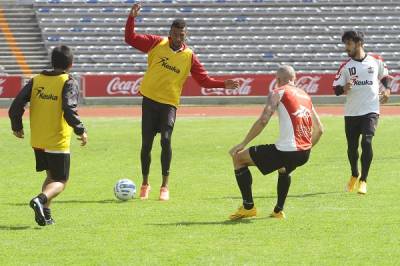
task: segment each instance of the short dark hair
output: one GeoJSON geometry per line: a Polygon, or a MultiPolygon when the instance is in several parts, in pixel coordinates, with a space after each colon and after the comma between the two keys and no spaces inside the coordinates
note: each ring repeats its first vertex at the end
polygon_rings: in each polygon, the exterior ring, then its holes
{"type": "Polygon", "coordinates": [[[53,68],[57,69],[55,68],[66,70],[72,65],[73,59],[73,55],[72,51],[68,46],[62,45],[54,48],[51,55],[51,61],[53,68]]]}
{"type": "Polygon", "coordinates": [[[186,27],[186,23],[184,19],[175,19],[172,23],[171,28],[175,27],[174,28],[184,29],[186,27]]]}
{"type": "Polygon", "coordinates": [[[342,36],[342,42],[345,43],[345,42],[351,40],[349,41],[354,41],[356,43],[361,42],[362,45],[364,42],[364,33],[360,31],[346,31],[342,36]]]}

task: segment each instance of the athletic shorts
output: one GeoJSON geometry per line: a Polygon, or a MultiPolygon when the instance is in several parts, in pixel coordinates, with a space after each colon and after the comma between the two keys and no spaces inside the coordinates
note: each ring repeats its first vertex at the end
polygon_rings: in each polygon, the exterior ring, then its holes
{"type": "Polygon", "coordinates": [[[69,177],[70,163],[70,153],[49,153],[39,149],[34,149],[35,156],[36,160],[36,171],[38,172],[42,171],[47,170],[49,171],[52,179],[58,181],[67,181],[69,177]]]}
{"type": "Polygon", "coordinates": [[[148,98],[143,96],[142,107],[142,134],[155,134],[164,130],[169,130],[173,129],[176,117],[176,107],[171,105],[159,103],[148,98]]]}
{"type": "Polygon", "coordinates": [[[271,173],[279,169],[284,167],[286,169],[286,173],[290,174],[294,170],[299,166],[303,165],[309,160],[310,150],[298,151],[283,151],[277,150],[275,144],[267,144],[265,145],[252,146],[249,149],[250,156],[257,167],[263,175],[271,173]]]}
{"type": "Polygon", "coordinates": [[[344,117],[345,121],[345,128],[346,136],[349,138],[354,137],[358,137],[361,135],[359,134],[365,135],[369,135],[374,136],[376,129],[376,128],[378,124],[379,114],[375,113],[370,113],[365,115],[359,116],[346,116],[344,117]]]}

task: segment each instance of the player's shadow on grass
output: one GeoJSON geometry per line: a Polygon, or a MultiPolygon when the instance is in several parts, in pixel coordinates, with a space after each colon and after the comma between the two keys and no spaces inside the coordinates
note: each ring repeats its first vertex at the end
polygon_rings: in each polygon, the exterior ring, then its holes
{"type": "MultiPolygon", "coordinates": [[[[307,193],[303,194],[291,195],[290,194],[286,197],[291,198],[299,198],[312,197],[321,195],[334,194],[339,194],[344,192],[340,192],[336,191],[337,192],[325,192],[307,193]]],[[[263,198],[267,199],[272,198],[276,198],[276,195],[272,195],[270,196],[254,196],[252,197],[256,199],[258,198],[263,199],[263,198]]],[[[222,197],[223,200],[224,199],[242,199],[242,197],[238,196],[224,196],[226,197],[222,197]]],[[[217,199],[221,199],[221,198],[207,198],[208,199],[213,200],[217,199]]]]}
{"type": "Polygon", "coordinates": [[[103,200],[58,200],[60,201],[56,200],[55,199],[54,203],[68,204],[73,203],[86,203],[91,204],[89,203],[102,204],[106,204],[121,203],[125,203],[125,201],[121,201],[114,199],[105,199],[103,200]]]}
{"type": "MultiPolygon", "coordinates": [[[[249,224],[253,222],[251,221],[256,219],[240,219],[242,220],[233,221],[229,220],[219,221],[208,221],[200,222],[202,221],[196,222],[187,221],[168,223],[150,223],[146,225],[159,226],[183,226],[202,225],[230,225],[245,224],[249,224]]],[[[260,218],[255,218],[258,219],[260,218]]]]}
{"type": "Polygon", "coordinates": [[[0,225],[0,232],[1,230],[8,231],[15,231],[31,229],[31,226],[22,226],[6,225],[0,225]]]}
{"type": "Polygon", "coordinates": [[[272,221],[276,220],[275,218],[267,217],[256,217],[258,218],[242,219],[237,220],[231,221],[233,220],[213,221],[186,221],[167,223],[150,223],[145,225],[158,226],[182,226],[203,225],[232,225],[247,224],[251,224],[254,222],[261,220],[268,220],[272,221]]]}
{"type": "MultiPolygon", "coordinates": [[[[113,199],[106,199],[104,200],[54,200],[54,203],[57,204],[69,204],[78,203],[89,204],[93,203],[98,204],[107,204],[120,203],[124,203],[124,201],[120,201],[113,199]]],[[[22,203],[9,203],[6,205],[15,206],[28,206],[30,205],[26,202],[22,203]]]]}

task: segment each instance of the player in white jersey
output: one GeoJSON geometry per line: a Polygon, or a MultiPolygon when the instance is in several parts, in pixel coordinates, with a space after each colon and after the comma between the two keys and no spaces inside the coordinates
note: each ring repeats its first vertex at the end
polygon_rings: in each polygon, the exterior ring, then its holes
{"type": "Polygon", "coordinates": [[[345,50],[348,54],[350,58],[340,66],[334,81],[333,86],[336,95],[346,94],[345,113],[345,129],[348,148],[347,153],[351,168],[351,176],[349,181],[346,186],[346,190],[350,192],[354,190],[357,184],[358,177],[359,179],[358,186],[358,193],[362,194],[366,194],[367,190],[366,182],[373,155],[372,145],[372,141],[378,121],[380,102],[385,103],[388,99],[390,94],[388,69],[382,58],[378,55],[365,53],[363,45],[364,43],[364,36],[362,32],[348,31],[342,35],[342,41],[345,45],[345,50]],[[360,134],[362,135],[361,144],[362,151],[361,158],[361,177],[358,168],[358,161],[359,157],[358,150],[360,134]],[[386,88],[381,92],[379,91],[380,83],[386,88]]]}
{"type": "Polygon", "coordinates": [[[229,218],[233,220],[256,216],[257,212],[253,202],[252,191],[252,176],[247,166],[256,166],[265,175],[278,170],[277,199],[277,203],[270,217],[285,218],[283,211],[284,203],[287,196],[291,181],[290,173],[298,167],[304,164],[308,161],[311,147],[317,143],[323,131],[322,125],[308,94],[294,85],[295,77],[295,70],[290,66],[281,66],[276,73],[277,84],[277,88],[270,93],[265,107],[259,119],[255,122],[242,142],[232,148],[229,152],[233,159],[236,179],[242,195],[243,205],[234,213],[229,218]],[[278,111],[280,127],[280,136],[276,143],[272,144],[253,146],[245,150],[245,148],[255,137],[259,135],[268,123],[271,117],[276,110],[278,111]]]}

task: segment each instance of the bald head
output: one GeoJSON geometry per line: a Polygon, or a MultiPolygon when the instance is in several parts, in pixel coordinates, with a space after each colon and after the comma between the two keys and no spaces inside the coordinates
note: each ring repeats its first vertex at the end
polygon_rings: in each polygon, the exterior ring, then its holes
{"type": "Polygon", "coordinates": [[[279,83],[279,86],[282,86],[286,84],[294,82],[296,78],[295,70],[291,66],[287,65],[281,65],[277,71],[276,76],[279,83]]]}

